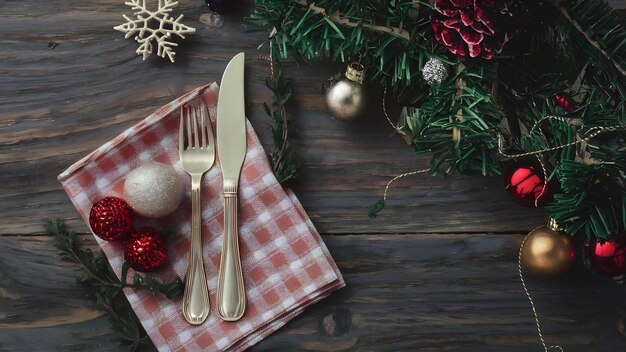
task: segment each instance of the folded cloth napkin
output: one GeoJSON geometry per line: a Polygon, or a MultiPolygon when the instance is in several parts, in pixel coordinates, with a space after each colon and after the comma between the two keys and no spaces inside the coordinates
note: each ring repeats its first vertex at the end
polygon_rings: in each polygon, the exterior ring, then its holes
{"type": "MultiPolygon", "coordinates": [[[[264,151],[251,125],[247,121],[247,138],[248,148],[241,176],[239,202],[240,248],[248,305],[244,317],[236,322],[224,322],[217,316],[215,298],[223,232],[222,168],[216,163],[203,177],[202,190],[202,211],[203,251],[212,308],[209,318],[201,326],[191,326],[183,319],[180,300],[171,300],[160,295],[154,296],[147,292],[126,288],[124,293],[154,344],[161,351],[240,351],[250,347],[278,329],[309,306],[346,284],[321,238],[295,196],[290,190],[285,191],[275,178],[264,151]]],[[[207,105],[212,122],[215,123],[218,86],[214,83],[196,89],[169,103],[111,141],[106,143],[67,169],[58,178],[80,214],[87,224],[91,205],[103,197],[112,195],[123,197],[123,180],[126,174],[143,163],[155,161],[172,165],[185,181],[186,196],[178,209],[171,215],[158,219],[135,219],[135,226],[153,226],[158,228],[175,230],[179,235],[169,246],[168,262],[161,269],[149,274],[164,282],[169,282],[178,277],[184,278],[188,263],[191,211],[190,178],[183,170],[178,157],[178,127],[181,106],[195,99],[203,99],[207,105]]],[[[120,276],[123,263],[123,252],[121,243],[106,242],[96,237],[99,244],[107,256],[114,271],[120,276]]]]}

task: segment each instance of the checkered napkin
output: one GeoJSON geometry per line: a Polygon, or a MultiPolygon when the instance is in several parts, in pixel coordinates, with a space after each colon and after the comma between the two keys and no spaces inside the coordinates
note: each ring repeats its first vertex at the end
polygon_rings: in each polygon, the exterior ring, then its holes
{"type": "MultiPolygon", "coordinates": [[[[221,167],[217,164],[203,176],[202,191],[202,215],[203,251],[212,308],[210,316],[204,324],[196,327],[189,325],[183,318],[180,299],[172,300],[162,296],[153,296],[141,290],[124,289],[126,296],[155,346],[161,351],[240,351],[250,347],[278,329],[309,306],[346,284],[322,240],[294,194],[283,189],[274,176],[263,149],[249,121],[247,127],[248,148],[241,176],[239,203],[240,247],[248,304],[246,315],[238,322],[224,322],[216,314],[216,291],[223,230],[223,204],[221,167]]],[[[80,214],[87,223],[92,204],[103,197],[111,195],[123,196],[123,179],[127,173],[143,163],[155,161],[172,165],[185,181],[186,196],[177,211],[166,217],[158,219],[135,219],[135,226],[150,226],[178,231],[178,239],[169,245],[168,261],[162,269],[150,274],[164,282],[169,282],[178,277],[184,278],[188,262],[191,211],[190,178],[183,170],[178,155],[178,134],[180,106],[195,99],[203,99],[208,106],[211,119],[215,123],[218,86],[214,83],[196,89],[169,103],[67,169],[58,178],[80,214]]],[[[123,262],[122,244],[103,241],[95,237],[119,277],[123,262]]]]}

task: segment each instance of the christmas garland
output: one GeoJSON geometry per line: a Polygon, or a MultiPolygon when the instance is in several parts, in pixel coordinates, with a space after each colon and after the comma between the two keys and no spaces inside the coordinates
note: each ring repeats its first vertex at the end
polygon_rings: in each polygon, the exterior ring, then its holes
{"type": "MultiPolygon", "coordinates": [[[[621,26],[617,13],[601,0],[565,0],[558,3],[541,1],[501,0],[490,2],[459,0],[416,1],[412,0],[375,0],[364,3],[357,0],[256,0],[253,12],[247,19],[250,30],[267,30],[270,53],[278,60],[296,59],[300,64],[323,58],[341,62],[358,62],[365,67],[366,80],[379,83],[404,109],[395,128],[417,153],[430,153],[432,158],[428,173],[448,175],[456,173],[491,176],[504,174],[509,186],[508,192],[520,202],[530,206],[544,205],[550,216],[570,235],[582,234],[602,242],[626,234],[626,137],[625,118],[626,78],[626,30],[621,26]]],[[[382,200],[373,207],[372,216],[384,207],[382,200]]]]}

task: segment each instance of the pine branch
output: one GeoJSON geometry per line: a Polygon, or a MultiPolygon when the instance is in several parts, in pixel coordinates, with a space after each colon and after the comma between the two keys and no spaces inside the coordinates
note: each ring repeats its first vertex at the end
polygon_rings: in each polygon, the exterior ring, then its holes
{"type": "Polygon", "coordinates": [[[555,201],[547,207],[551,214],[560,225],[565,227],[566,231],[573,234],[581,231],[602,241],[606,240],[613,236],[624,232],[626,228],[625,204],[626,194],[626,186],[623,182],[626,178],[626,151],[614,156],[614,165],[589,165],[569,160],[562,161],[557,171],[563,193],[555,195],[555,201]],[[615,182],[616,178],[622,182],[615,182]]]}
{"type": "MultiPolygon", "coordinates": [[[[308,3],[304,0],[296,0],[295,2],[303,6],[307,6],[316,13],[327,17],[334,22],[343,26],[354,28],[361,26],[369,30],[395,35],[397,35],[403,38],[407,41],[410,41],[410,33],[405,29],[394,27],[388,27],[366,23],[352,21],[337,11],[336,11],[330,15],[328,15],[326,9],[315,5],[315,3],[308,3]]],[[[336,29],[339,35],[343,37],[340,30],[336,29]]]]}
{"type": "Polygon", "coordinates": [[[134,351],[141,345],[147,345],[152,344],[150,340],[127,300],[122,290],[127,287],[146,290],[155,295],[162,294],[170,298],[181,297],[185,286],[180,278],[170,283],[161,283],[151,277],[135,274],[130,282],[127,281],[129,266],[125,263],[122,269],[121,281],[110,266],[106,257],[102,250],[97,256],[88,248],[82,248],[78,242],[76,233],[69,230],[62,219],[46,221],[45,228],[48,235],[54,236],[53,245],[59,250],[61,259],[69,261],[75,264],[83,271],[83,275],[77,280],[89,289],[93,308],[102,311],[107,315],[114,337],[121,343],[129,346],[130,350],[134,351]]]}
{"type": "MultiPolygon", "coordinates": [[[[292,57],[300,63],[325,58],[336,62],[359,61],[368,71],[367,80],[393,88],[392,94],[403,107],[400,125],[417,153],[432,153],[431,172],[497,175],[502,167],[498,160],[498,135],[505,135],[509,154],[521,154],[538,151],[547,166],[548,178],[557,178],[563,190],[547,208],[571,233],[584,232],[601,240],[622,230],[626,221],[624,174],[616,165],[623,167],[623,146],[626,142],[626,134],[622,128],[579,143],[587,131],[599,126],[619,126],[626,123],[626,33],[614,11],[601,0],[563,0],[561,4],[504,0],[514,12],[512,24],[518,21],[519,29],[501,53],[491,62],[454,57],[434,39],[429,18],[433,8],[427,0],[420,1],[416,14],[416,1],[402,0],[392,1],[319,0],[314,2],[302,0],[256,0],[254,12],[248,18],[251,29],[266,29],[269,33],[268,42],[282,60],[292,57]],[[419,73],[425,62],[430,57],[437,57],[458,71],[440,83],[428,87],[419,73]],[[563,107],[554,99],[558,94],[571,100],[573,109],[563,107]],[[547,116],[562,116],[561,120],[542,120],[547,116]]],[[[371,217],[385,205],[378,201],[370,210],[371,217]]]]}
{"type": "Polygon", "coordinates": [[[428,52],[439,46],[430,42],[426,48],[425,37],[430,28],[428,17],[431,6],[427,1],[403,0],[391,2],[381,1],[363,3],[347,0],[321,0],[314,3],[305,3],[301,0],[256,0],[253,13],[247,19],[249,30],[265,29],[270,33],[268,41],[274,44],[278,54],[275,58],[285,60],[291,57],[299,61],[309,61],[324,58],[342,62],[359,61],[367,67],[369,74],[368,79],[394,87],[395,95],[411,98],[424,86],[419,77],[419,68],[426,62],[428,52]],[[362,17],[367,13],[372,17],[362,17]]]}
{"type": "Polygon", "coordinates": [[[567,0],[562,2],[561,10],[564,24],[573,29],[569,33],[569,39],[572,50],[571,57],[585,65],[589,65],[585,82],[603,92],[607,107],[615,109],[619,116],[623,117],[626,109],[626,30],[622,26],[616,12],[602,0],[567,0]]]}
{"type": "Polygon", "coordinates": [[[293,125],[288,116],[286,106],[292,95],[292,89],[288,81],[283,79],[280,70],[277,66],[274,61],[271,61],[271,75],[266,80],[266,86],[271,90],[273,94],[271,106],[266,103],[262,104],[268,116],[272,118],[272,133],[274,140],[274,148],[270,155],[270,160],[276,177],[281,184],[285,183],[294,179],[298,176],[298,172],[299,166],[295,159],[290,142],[290,134],[293,133],[293,125]]]}
{"type": "Polygon", "coordinates": [[[433,156],[431,162],[433,173],[445,164],[444,176],[457,172],[470,174],[497,175],[500,167],[492,151],[496,146],[493,131],[503,118],[503,113],[491,97],[491,88],[484,83],[495,74],[488,66],[478,64],[459,69],[457,75],[452,75],[440,84],[431,87],[428,100],[419,108],[405,107],[402,115],[407,129],[414,136],[412,144],[417,153],[431,152],[433,156]],[[461,89],[458,82],[464,82],[461,89]]]}
{"type": "Polygon", "coordinates": [[[626,30],[620,26],[618,15],[609,5],[602,1],[598,0],[566,0],[560,8],[563,14],[584,37],[584,38],[607,58],[623,76],[626,76],[626,30]]]}

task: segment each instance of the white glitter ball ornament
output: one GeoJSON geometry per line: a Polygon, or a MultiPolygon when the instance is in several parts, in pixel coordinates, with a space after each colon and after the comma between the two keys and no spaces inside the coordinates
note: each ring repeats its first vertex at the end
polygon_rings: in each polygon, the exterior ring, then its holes
{"type": "Polygon", "coordinates": [[[126,201],[135,212],[143,216],[153,218],[161,217],[169,214],[176,210],[181,201],[182,195],[182,187],[181,178],[172,166],[154,162],[145,164],[131,171],[126,177],[124,184],[124,197],[126,201]]]}
{"type": "Polygon", "coordinates": [[[448,74],[446,65],[440,60],[435,58],[430,58],[425,64],[422,70],[422,75],[427,84],[431,85],[435,83],[440,83],[447,78],[448,74]]]}

